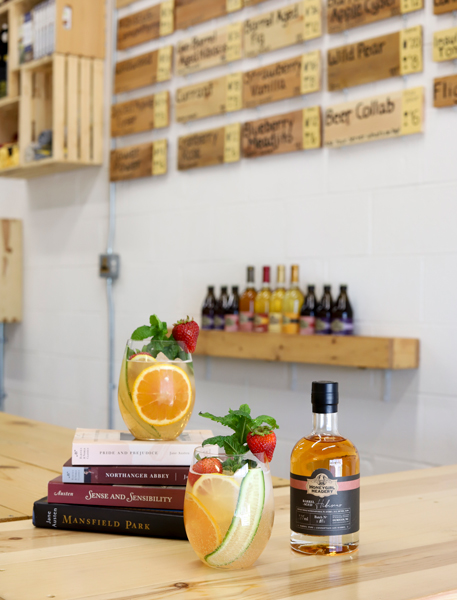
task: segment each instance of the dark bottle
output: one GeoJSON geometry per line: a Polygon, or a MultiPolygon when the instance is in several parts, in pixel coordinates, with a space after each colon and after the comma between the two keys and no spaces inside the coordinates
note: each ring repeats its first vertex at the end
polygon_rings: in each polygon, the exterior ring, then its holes
{"type": "Polygon", "coordinates": [[[225,331],[230,332],[235,332],[239,330],[239,297],[238,286],[233,286],[231,294],[229,296],[226,308],[225,315],[225,331]]]}
{"type": "Polygon", "coordinates": [[[225,326],[225,314],[229,296],[228,295],[228,286],[221,286],[221,295],[216,305],[214,316],[214,329],[219,330],[224,330],[225,326]]]}
{"type": "Polygon", "coordinates": [[[5,22],[0,27],[0,98],[7,96],[7,71],[8,49],[8,26],[5,22]]]}
{"type": "Polygon", "coordinates": [[[209,285],[207,295],[204,301],[202,309],[202,329],[209,330],[214,329],[214,325],[215,311],[217,302],[214,293],[214,287],[209,285]]]}
{"type": "Polygon", "coordinates": [[[315,285],[308,285],[308,291],[303,304],[300,316],[300,320],[299,335],[313,335],[315,332],[315,328],[317,304],[317,300],[315,294],[315,285]]]}
{"type": "Polygon", "coordinates": [[[347,294],[347,285],[340,285],[340,293],[336,302],[333,308],[332,314],[331,329],[333,335],[353,335],[353,310],[347,294]]]}
{"type": "Polygon", "coordinates": [[[331,285],[324,285],[324,293],[318,307],[316,312],[315,333],[319,335],[326,335],[331,334],[331,326],[333,302],[331,294],[331,285]]]}

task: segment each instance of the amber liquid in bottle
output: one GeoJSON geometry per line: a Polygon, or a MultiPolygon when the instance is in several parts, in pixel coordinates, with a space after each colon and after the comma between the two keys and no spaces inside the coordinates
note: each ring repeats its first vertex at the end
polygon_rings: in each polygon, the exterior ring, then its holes
{"type": "Polygon", "coordinates": [[[254,283],[255,279],[254,274],[254,267],[250,265],[247,269],[247,286],[239,301],[239,331],[252,332],[254,325],[254,311],[255,299],[257,294],[254,283]]]}

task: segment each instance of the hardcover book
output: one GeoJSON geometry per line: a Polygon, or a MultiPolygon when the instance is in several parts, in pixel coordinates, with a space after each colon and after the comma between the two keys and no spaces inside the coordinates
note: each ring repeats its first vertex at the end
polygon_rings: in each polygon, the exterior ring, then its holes
{"type": "Polygon", "coordinates": [[[157,509],[155,508],[183,510],[185,487],[172,487],[164,486],[158,487],[131,485],[103,485],[62,483],[62,477],[58,477],[48,482],[48,500],[55,503],[82,504],[97,506],[108,506],[157,509]]]}
{"type": "Polygon", "coordinates": [[[157,486],[164,485],[185,486],[187,482],[189,467],[185,466],[144,466],[138,465],[116,466],[73,466],[71,459],[64,464],[62,472],[62,479],[63,483],[81,483],[129,485],[139,485],[157,486]]]}
{"type": "Polygon", "coordinates": [[[35,502],[33,510],[33,523],[36,527],[120,534],[186,540],[187,536],[185,531],[182,511],[134,509],[80,505],[60,504],[48,502],[46,497],[35,502]]]}
{"type": "Polygon", "coordinates": [[[190,466],[194,449],[202,444],[205,439],[213,436],[212,432],[208,430],[185,431],[174,441],[143,441],[135,439],[130,433],[123,431],[95,429],[77,429],[74,437],[72,451],[72,465],[141,465],[156,466],[160,465],[181,466],[190,466]]]}

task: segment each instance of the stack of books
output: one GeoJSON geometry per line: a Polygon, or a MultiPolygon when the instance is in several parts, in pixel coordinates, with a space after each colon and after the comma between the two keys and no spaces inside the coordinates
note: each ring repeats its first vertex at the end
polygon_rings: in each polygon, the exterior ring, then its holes
{"type": "Polygon", "coordinates": [[[130,433],[121,431],[77,429],[72,446],[72,458],[63,465],[62,475],[50,481],[48,485],[48,496],[34,503],[33,522],[36,527],[77,530],[181,539],[186,539],[183,518],[183,508],[186,482],[194,451],[207,438],[213,435],[211,431],[187,431],[174,441],[137,441],[130,433]]]}

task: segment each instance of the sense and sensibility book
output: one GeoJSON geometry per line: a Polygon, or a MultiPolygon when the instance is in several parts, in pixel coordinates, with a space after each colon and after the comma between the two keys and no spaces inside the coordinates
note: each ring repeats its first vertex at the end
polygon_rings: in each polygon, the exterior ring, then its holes
{"type": "Polygon", "coordinates": [[[111,465],[102,465],[88,466],[82,465],[74,466],[70,458],[63,466],[62,473],[62,479],[63,483],[80,483],[128,485],[139,485],[158,486],[162,485],[181,486],[185,486],[187,482],[189,466],[156,466],[134,465],[117,466],[111,465]]]}
{"type": "Polygon", "coordinates": [[[201,445],[204,440],[214,435],[208,430],[184,431],[176,440],[170,441],[155,440],[151,441],[136,440],[130,433],[123,431],[95,429],[76,429],[72,447],[72,465],[144,465],[155,466],[159,465],[178,466],[190,466],[195,448],[201,445]]]}

